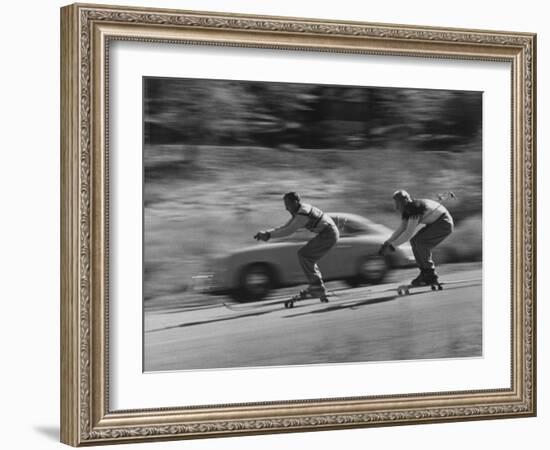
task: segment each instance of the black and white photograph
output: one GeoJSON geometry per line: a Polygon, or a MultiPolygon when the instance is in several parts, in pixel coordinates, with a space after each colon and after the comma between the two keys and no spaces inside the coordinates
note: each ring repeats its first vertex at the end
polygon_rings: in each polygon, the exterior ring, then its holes
{"type": "Polygon", "coordinates": [[[189,78],[143,77],[143,370],[147,372],[299,366],[483,357],[482,193],[483,181],[483,92],[473,91],[189,78]]]}

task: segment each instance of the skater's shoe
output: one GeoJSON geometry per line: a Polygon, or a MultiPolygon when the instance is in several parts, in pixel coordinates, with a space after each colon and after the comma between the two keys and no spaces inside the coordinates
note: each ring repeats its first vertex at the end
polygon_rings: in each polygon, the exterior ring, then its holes
{"type": "Polygon", "coordinates": [[[322,286],[317,286],[313,287],[312,295],[315,297],[319,297],[320,301],[323,303],[328,303],[329,301],[327,293],[327,291],[324,285],[320,285],[322,286]]]}
{"type": "Polygon", "coordinates": [[[328,298],[325,290],[323,286],[318,286],[314,285],[300,291],[299,293],[292,297],[292,301],[302,300],[310,298],[320,298],[321,302],[328,302],[328,298]]]}
{"type": "Polygon", "coordinates": [[[429,269],[425,271],[424,272],[423,276],[426,284],[434,285],[439,283],[439,279],[437,274],[434,269],[429,269]]]}
{"type": "Polygon", "coordinates": [[[309,296],[314,297],[319,297],[319,298],[324,294],[326,294],[326,289],[324,285],[324,284],[315,284],[311,285],[307,288],[309,296]]]}
{"type": "Polygon", "coordinates": [[[413,286],[423,286],[427,284],[425,280],[424,270],[423,272],[422,270],[419,275],[414,279],[412,280],[410,284],[413,286]]]}
{"type": "Polygon", "coordinates": [[[311,294],[309,288],[301,290],[298,294],[297,294],[293,296],[291,300],[294,301],[302,300],[311,297],[311,294]]]}
{"type": "Polygon", "coordinates": [[[302,300],[310,298],[318,297],[320,294],[320,287],[312,286],[308,286],[307,288],[302,290],[291,299],[294,300],[302,300]]]}

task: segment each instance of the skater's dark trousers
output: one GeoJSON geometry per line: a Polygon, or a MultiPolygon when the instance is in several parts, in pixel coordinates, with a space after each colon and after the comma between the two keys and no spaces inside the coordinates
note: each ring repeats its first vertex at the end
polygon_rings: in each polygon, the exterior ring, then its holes
{"type": "Polygon", "coordinates": [[[440,216],[437,220],[432,223],[427,225],[414,235],[410,241],[414,256],[418,265],[421,270],[434,270],[435,266],[432,257],[432,249],[444,240],[448,236],[451,234],[454,228],[454,224],[452,218],[449,214],[445,213],[440,216]]]}
{"type": "Polygon", "coordinates": [[[321,273],[317,264],[317,261],[321,258],[335,245],[339,238],[339,232],[337,228],[332,226],[328,226],[308,242],[308,243],[298,250],[298,256],[300,264],[308,280],[311,287],[317,287],[325,291],[321,273]]]}

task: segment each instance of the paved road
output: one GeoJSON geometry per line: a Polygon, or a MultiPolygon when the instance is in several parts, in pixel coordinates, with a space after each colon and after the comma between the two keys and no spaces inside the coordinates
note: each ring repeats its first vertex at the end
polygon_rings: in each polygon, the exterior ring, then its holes
{"type": "MultiPolygon", "coordinates": [[[[468,357],[482,356],[482,307],[481,266],[477,264],[448,266],[440,268],[443,281],[470,280],[462,283],[448,285],[443,291],[433,292],[426,288],[414,291],[409,296],[398,296],[395,289],[398,283],[394,282],[382,285],[349,289],[339,285],[332,286],[337,294],[327,305],[315,300],[305,300],[289,310],[274,301],[286,299],[291,291],[281,291],[269,299],[259,303],[241,305],[235,304],[232,311],[221,304],[225,299],[217,299],[220,303],[199,307],[178,307],[174,301],[166,302],[166,307],[147,308],[145,315],[145,371],[178,370],[306,364],[468,357]]],[[[408,280],[414,276],[414,272],[406,271],[392,277],[408,280]]]]}

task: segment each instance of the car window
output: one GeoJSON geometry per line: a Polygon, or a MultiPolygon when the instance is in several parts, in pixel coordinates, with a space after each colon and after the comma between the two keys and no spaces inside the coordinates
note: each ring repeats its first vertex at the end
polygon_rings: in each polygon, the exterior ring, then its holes
{"type": "Polygon", "coordinates": [[[367,234],[371,234],[371,230],[369,226],[365,224],[360,223],[351,221],[346,221],[342,228],[342,235],[367,234]]]}
{"type": "Polygon", "coordinates": [[[346,217],[336,216],[331,216],[339,229],[341,236],[348,236],[358,234],[369,234],[373,232],[370,225],[366,223],[353,220],[346,217]]]}

